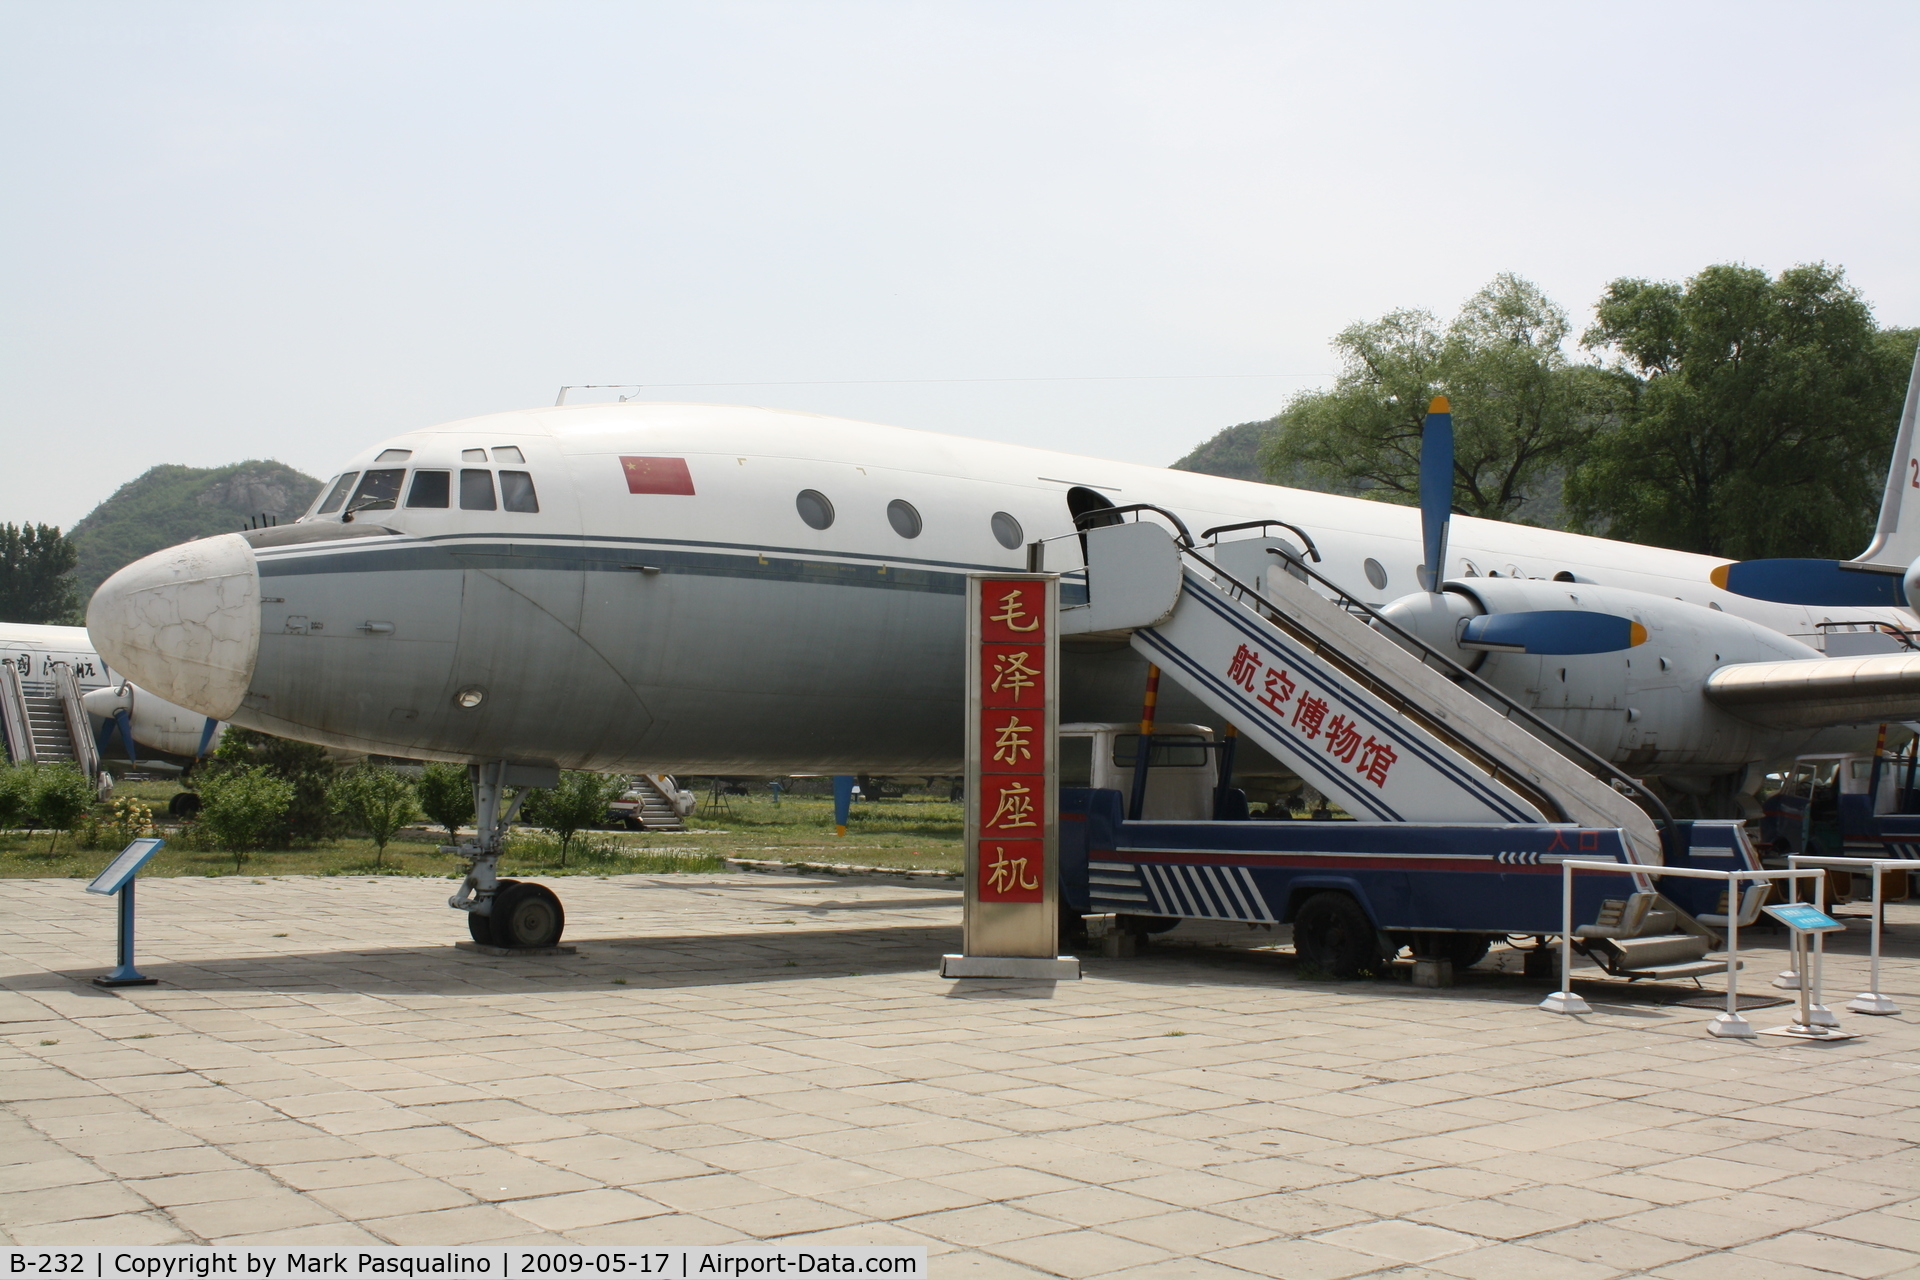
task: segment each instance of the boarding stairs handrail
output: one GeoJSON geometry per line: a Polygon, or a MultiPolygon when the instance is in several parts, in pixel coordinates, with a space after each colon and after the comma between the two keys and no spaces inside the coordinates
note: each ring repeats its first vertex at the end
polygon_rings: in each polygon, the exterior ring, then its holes
{"type": "Polygon", "coordinates": [[[4,728],[7,750],[12,763],[33,763],[38,758],[30,722],[28,716],[24,690],[18,672],[11,662],[0,662],[0,727],[4,728]]]}
{"type": "MultiPolygon", "coordinates": [[[[1576,739],[1408,631],[1304,563],[1303,558],[1270,547],[1270,554],[1284,561],[1289,574],[1300,575],[1333,593],[1333,605],[1361,617],[1417,652],[1446,678],[1467,689],[1509,721],[1517,719],[1523,727],[1600,781],[1631,798],[1658,825],[1669,852],[1681,848],[1677,824],[1663,802],[1651,790],[1576,739]]],[[[1318,637],[1288,624],[1286,613],[1260,591],[1209,560],[1191,542],[1175,538],[1177,552],[1198,562],[1206,572],[1252,601],[1267,620],[1315,647],[1315,654],[1371,688],[1379,685],[1377,679],[1320,644],[1318,637]]],[[[1168,517],[1183,534],[1186,526],[1165,510],[1145,503],[1084,513],[1075,522],[1085,528],[1087,519],[1114,512],[1151,510],[1168,517]]],[[[1504,783],[1512,786],[1512,779],[1495,774],[1504,783]]],[[[1450,730],[1441,730],[1444,737],[1457,738],[1450,730]]],[[[1382,700],[1405,702],[1396,695],[1386,698],[1382,700]]],[[[1480,759],[1482,753],[1471,749],[1469,755],[1480,759]]],[[[1430,732],[1437,728],[1421,717],[1430,732]]]]}
{"type": "Polygon", "coordinates": [[[90,718],[85,710],[76,676],[70,664],[58,660],[51,665],[55,691],[62,708],[72,744],[74,762],[90,781],[97,781],[100,769],[99,749],[91,728],[90,718]]]}

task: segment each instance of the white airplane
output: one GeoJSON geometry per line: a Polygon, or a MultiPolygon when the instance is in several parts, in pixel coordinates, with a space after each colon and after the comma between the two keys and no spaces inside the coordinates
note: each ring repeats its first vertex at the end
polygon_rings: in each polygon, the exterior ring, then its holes
{"type": "Polygon", "coordinates": [[[55,758],[75,758],[72,739],[81,719],[66,708],[61,689],[63,675],[72,677],[72,690],[85,718],[84,732],[104,765],[119,757],[140,768],[175,772],[216,748],[225,727],[199,713],[189,711],[125,680],[100,658],[85,628],[0,622],[0,684],[0,730],[10,759],[29,759],[45,755],[49,746],[55,758]]]}
{"type": "MultiPolygon", "coordinates": [[[[1152,502],[1196,529],[1283,520],[1317,572],[1459,658],[1610,761],[1689,791],[1734,793],[1795,755],[1870,747],[1878,722],[1920,717],[1920,659],[1900,577],[1920,554],[1920,507],[1908,514],[1918,361],[1874,546],[1859,564],[1768,562],[1730,568],[1723,559],[1466,517],[1453,519],[1442,591],[1424,591],[1422,512],[1409,507],[781,410],[675,403],[593,404],[512,411],[411,431],[362,450],[297,523],[203,539],[151,555],[113,575],[92,598],[87,624],[102,656],[145,688],[205,716],[341,749],[481,765],[483,824],[497,787],[556,768],[636,773],[952,773],[962,769],[962,599],[967,572],[1028,568],[1030,544],[1042,543],[1046,569],[1081,570],[1077,531],[1110,507],[1152,502]],[[1857,608],[1791,601],[1842,598],[1861,582],[1879,593],[1857,608]],[[1591,614],[1592,625],[1568,639],[1567,614],[1591,614]]],[[[1138,714],[1145,662],[1123,643],[1084,642],[1064,654],[1062,721],[1121,722],[1138,714]]],[[[1160,713],[1170,721],[1211,723],[1201,703],[1165,688],[1160,713]]],[[[1243,758],[1242,775],[1280,766],[1243,758]]]]}

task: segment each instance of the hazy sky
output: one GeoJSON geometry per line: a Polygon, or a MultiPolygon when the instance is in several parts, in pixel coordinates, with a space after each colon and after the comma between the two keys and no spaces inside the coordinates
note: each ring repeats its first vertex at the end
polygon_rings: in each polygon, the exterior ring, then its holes
{"type": "Polygon", "coordinates": [[[1443,313],[1503,269],[1534,278],[1582,323],[1604,283],[1623,274],[1679,279],[1712,262],[1843,264],[1886,323],[1920,324],[1920,5],[1736,4],[824,3],[101,3],[0,0],[0,432],[0,519],[70,523],[147,466],[273,456],[318,475],[377,437],[455,417],[552,402],[558,384],[1073,379],[660,389],[649,396],[784,406],[1160,464],[1329,376],[1331,333],[1400,305],[1443,313]]]}

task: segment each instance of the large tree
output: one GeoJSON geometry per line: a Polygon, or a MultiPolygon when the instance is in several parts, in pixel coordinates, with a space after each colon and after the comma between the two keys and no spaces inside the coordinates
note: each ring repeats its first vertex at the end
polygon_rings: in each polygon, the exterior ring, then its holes
{"type": "Polygon", "coordinates": [[[1609,284],[1582,345],[1609,353],[1623,397],[1619,420],[1596,436],[1586,460],[1568,476],[1569,510],[1582,525],[1609,536],[1731,558],[1778,556],[1847,557],[1864,548],[1871,532],[1919,330],[1880,330],[1868,305],[1837,268],[1815,264],[1792,267],[1771,278],[1762,270],[1736,265],[1710,266],[1684,283],[1620,279],[1609,284]]]}
{"type": "Polygon", "coordinates": [[[1514,519],[1531,500],[1557,498],[1558,477],[1585,444],[1619,393],[1599,369],[1571,363],[1563,347],[1571,328],[1566,313],[1531,283],[1504,273],[1467,301],[1456,318],[1444,328],[1425,310],[1402,310],[1347,328],[1332,341],[1343,367],[1332,389],[1299,394],[1283,411],[1261,457],[1271,475],[1303,472],[1338,490],[1407,503],[1417,501],[1421,432],[1429,399],[1442,392],[1451,398],[1456,437],[1454,510],[1494,519],[1514,519]]]}
{"type": "Polygon", "coordinates": [[[72,574],[78,551],[56,526],[42,525],[18,525],[0,523],[0,622],[77,625],[81,620],[82,606],[72,574]]]}

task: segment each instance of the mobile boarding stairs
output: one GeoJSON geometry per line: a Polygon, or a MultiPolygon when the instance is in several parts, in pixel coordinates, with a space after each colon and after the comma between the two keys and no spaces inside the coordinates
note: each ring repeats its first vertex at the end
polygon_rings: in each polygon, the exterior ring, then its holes
{"type": "MultiPolygon", "coordinates": [[[[1297,953],[1339,977],[1378,969],[1402,948],[1464,968],[1502,936],[1550,937],[1562,931],[1562,860],[1618,860],[1623,871],[1575,876],[1575,945],[1612,976],[1676,980],[1725,970],[1725,960],[1707,960],[1728,920],[1718,881],[1661,876],[1663,866],[1733,871],[1759,868],[1740,822],[1677,822],[1641,784],[1312,571],[1297,547],[1265,534],[1197,547],[1175,515],[1143,504],[1100,512],[1105,519],[1136,512],[1135,521],[1085,529],[1087,603],[1061,609],[1062,637],[1122,638],[1234,728],[1351,815],[1355,821],[1251,820],[1231,778],[1234,735],[1223,741],[1212,820],[1139,821],[1152,747],[1137,749],[1133,792],[1062,789],[1059,861],[1066,905],[1138,933],[1157,932],[1187,918],[1293,925],[1297,953]],[[1159,513],[1179,532],[1137,518],[1140,511],[1159,513]]],[[[1755,886],[1738,903],[1741,925],[1756,919],[1765,887],[1755,886]]]]}

